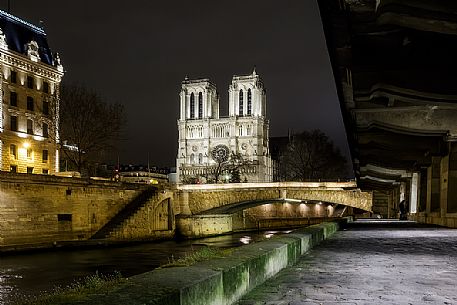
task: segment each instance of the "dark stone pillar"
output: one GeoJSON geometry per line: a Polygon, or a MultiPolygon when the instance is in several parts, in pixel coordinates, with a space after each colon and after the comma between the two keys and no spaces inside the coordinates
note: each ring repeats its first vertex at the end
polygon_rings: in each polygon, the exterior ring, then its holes
{"type": "Polygon", "coordinates": [[[390,210],[389,204],[391,195],[391,191],[384,191],[376,190],[374,191],[373,192],[373,212],[374,214],[378,214],[383,218],[389,218],[389,208],[390,210]]]}
{"type": "Polygon", "coordinates": [[[400,195],[400,187],[399,186],[393,188],[385,193],[386,194],[387,208],[387,218],[397,218],[398,216],[399,209],[400,195]]]}
{"type": "Polygon", "coordinates": [[[457,213],[457,143],[450,143],[449,165],[448,178],[447,201],[447,213],[457,213]]]}
{"type": "Polygon", "coordinates": [[[438,212],[440,211],[441,203],[441,157],[437,157],[433,156],[432,159],[431,174],[430,179],[431,189],[430,208],[430,212],[438,212]]]}
{"type": "Polygon", "coordinates": [[[449,163],[449,155],[448,155],[441,158],[440,175],[440,191],[441,189],[440,198],[440,207],[441,217],[445,217],[447,213],[448,191],[448,185],[449,163]]]}

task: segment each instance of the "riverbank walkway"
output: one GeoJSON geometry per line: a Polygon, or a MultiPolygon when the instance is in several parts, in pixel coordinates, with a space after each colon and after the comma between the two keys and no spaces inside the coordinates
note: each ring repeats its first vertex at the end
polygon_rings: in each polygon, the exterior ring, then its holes
{"type": "Polygon", "coordinates": [[[358,305],[363,304],[434,304],[457,304],[457,230],[422,225],[406,221],[366,220],[354,222],[317,246],[301,258],[297,264],[283,270],[277,275],[242,298],[237,304],[242,305],[310,305],[321,304],[325,305],[342,304],[358,305]]]}

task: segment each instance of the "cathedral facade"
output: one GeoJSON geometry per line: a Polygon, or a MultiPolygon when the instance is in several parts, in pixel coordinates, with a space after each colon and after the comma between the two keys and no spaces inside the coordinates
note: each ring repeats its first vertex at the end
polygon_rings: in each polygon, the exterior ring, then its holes
{"type": "Polygon", "coordinates": [[[182,83],[180,95],[180,117],[178,121],[179,139],[177,161],[178,182],[185,183],[190,181],[205,182],[228,182],[232,177],[230,171],[236,167],[241,182],[268,182],[272,180],[271,160],[269,150],[269,123],[266,117],[266,93],[261,79],[255,70],[250,74],[241,76],[233,76],[229,89],[229,117],[219,117],[219,98],[215,85],[207,79],[190,80],[186,78],[182,83]],[[237,168],[236,162],[244,164],[237,168]]]}

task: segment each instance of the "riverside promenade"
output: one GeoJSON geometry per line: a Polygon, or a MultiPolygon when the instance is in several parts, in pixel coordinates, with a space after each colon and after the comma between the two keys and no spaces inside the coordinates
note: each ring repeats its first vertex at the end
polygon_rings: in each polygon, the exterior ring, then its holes
{"type": "Polygon", "coordinates": [[[321,304],[325,305],[342,304],[360,305],[365,304],[457,304],[457,230],[420,225],[407,221],[366,220],[353,222],[345,229],[339,231],[303,256],[296,265],[282,270],[274,277],[244,296],[237,304],[242,305],[310,305],[321,304]]]}

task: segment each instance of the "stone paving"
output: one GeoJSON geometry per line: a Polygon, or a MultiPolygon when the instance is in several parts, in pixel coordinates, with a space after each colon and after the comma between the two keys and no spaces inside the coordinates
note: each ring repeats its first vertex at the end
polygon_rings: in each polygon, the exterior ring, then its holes
{"type": "Polygon", "coordinates": [[[285,269],[272,279],[252,291],[236,304],[242,305],[296,305],[321,304],[325,305],[346,304],[457,304],[457,230],[419,225],[412,222],[358,221],[346,229],[338,232],[332,237],[310,251],[294,266],[285,269]]]}

